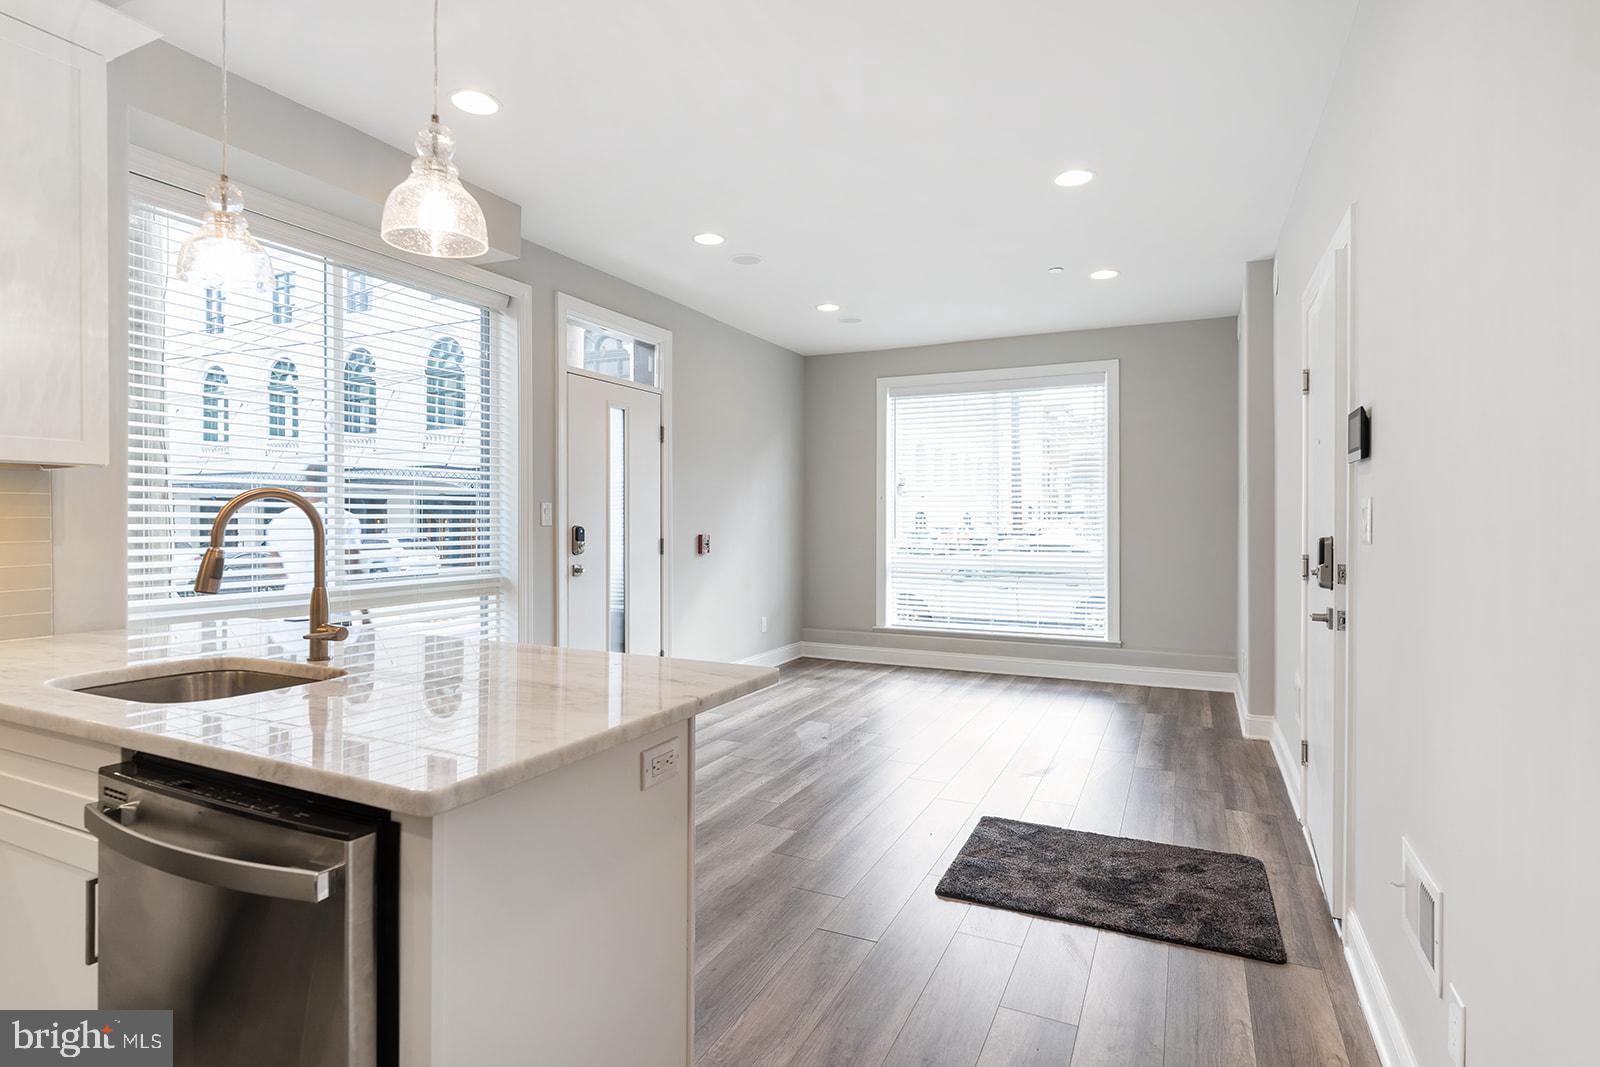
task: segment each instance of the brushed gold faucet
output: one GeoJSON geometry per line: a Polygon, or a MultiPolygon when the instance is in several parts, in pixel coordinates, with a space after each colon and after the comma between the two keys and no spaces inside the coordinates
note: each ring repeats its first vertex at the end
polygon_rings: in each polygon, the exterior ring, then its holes
{"type": "Polygon", "coordinates": [[[323,662],[330,660],[328,646],[331,641],[344,641],[348,635],[347,628],[329,623],[329,609],[326,589],[325,528],[321,516],[305,497],[290,490],[273,487],[259,487],[242,492],[223,505],[215,517],[210,534],[210,544],[201,559],[194,585],[195,592],[201,594],[219,593],[225,562],[223,545],[226,526],[237,510],[254,501],[270,498],[280,499],[296,506],[305,513],[312,526],[314,574],[309,610],[309,631],[305,636],[310,645],[308,661],[323,662]]]}

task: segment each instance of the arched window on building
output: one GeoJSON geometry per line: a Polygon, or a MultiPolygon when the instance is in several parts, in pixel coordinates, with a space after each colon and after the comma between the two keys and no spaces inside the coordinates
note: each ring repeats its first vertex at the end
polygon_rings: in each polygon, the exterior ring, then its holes
{"type": "Polygon", "coordinates": [[[466,406],[465,389],[464,353],[459,343],[452,338],[439,338],[430,351],[426,372],[426,429],[431,430],[451,429],[464,427],[466,406]]]}
{"type": "Polygon", "coordinates": [[[300,437],[300,406],[297,368],[293,361],[283,357],[274,363],[269,377],[268,394],[268,421],[269,435],[275,438],[292,439],[300,437]]]}
{"type": "Polygon", "coordinates": [[[375,435],[377,416],[377,389],[374,357],[367,348],[355,348],[346,359],[343,377],[343,426],[345,434],[360,435],[375,435]]]}
{"type": "Polygon", "coordinates": [[[202,398],[202,440],[207,443],[226,443],[230,437],[230,424],[229,399],[227,394],[228,378],[220,366],[211,366],[204,376],[202,398]]]}

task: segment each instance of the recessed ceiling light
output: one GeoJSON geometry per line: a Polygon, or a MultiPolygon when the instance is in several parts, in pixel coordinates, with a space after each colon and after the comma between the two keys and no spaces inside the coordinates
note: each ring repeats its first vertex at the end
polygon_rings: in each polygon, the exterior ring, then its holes
{"type": "Polygon", "coordinates": [[[850,325],[859,324],[863,321],[861,318],[853,316],[843,316],[837,322],[850,325]]]}
{"type": "Polygon", "coordinates": [[[816,305],[816,309],[820,312],[829,313],[840,311],[840,305],[830,302],[816,305]]]}
{"type": "Polygon", "coordinates": [[[1119,270],[1112,268],[1104,268],[1093,271],[1089,275],[1089,279],[1100,281],[1113,279],[1119,276],[1119,270]]]}
{"type": "Polygon", "coordinates": [[[472,89],[458,89],[451,94],[451,103],[458,109],[469,114],[483,116],[495,114],[500,108],[499,101],[492,95],[484,91],[472,89]]]}
{"type": "Polygon", "coordinates": [[[1055,184],[1062,187],[1076,187],[1084,185],[1092,181],[1095,176],[1094,172],[1086,169],[1069,169],[1057,175],[1054,179],[1055,184]]]}
{"type": "Polygon", "coordinates": [[[1052,266],[1047,269],[1047,273],[1053,275],[1058,275],[1064,273],[1065,268],[1061,266],[1052,266]]]}
{"type": "Polygon", "coordinates": [[[713,246],[722,244],[725,239],[722,235],[714,233],[707,232],[694,235],[693,239],[696,243],[707,246],[713,246]]]}
{"type": "Polygon", "coordinates": [[[749,253],[736,254],[732,258],[732,262],[738,265],[749,266],[760,264],[763,260],[760,255],[749,253]]]}

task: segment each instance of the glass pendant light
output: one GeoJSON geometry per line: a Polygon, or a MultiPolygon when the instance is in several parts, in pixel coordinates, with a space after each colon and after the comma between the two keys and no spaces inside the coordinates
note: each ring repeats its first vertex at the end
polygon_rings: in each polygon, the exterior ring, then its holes
{"type": "Polygon", "coordinates": [[[429,124],[418,133],[415,143],[417,158],[411,163],[411,174],[390,192],[385,202],[380,228],[383,241],[403,251],[438,258],[465,258],[481,255],[488,250],[486,222],[480,206],[460,182],[453,160],[455,144],[451,131],[440,122],[438,111],[438,0],[433,1],[433,111],[429,124]]]}
{"type": "Polygon", "coordinates": [[[228,173],[228,89],[226,0],[222,2],[222,145],[220,179],[207,190],[207,211],[199,227],[181,246],[177,257],[176,276],[179,281],[193,286],[239,293],[268,291],[273,286],[274,274],[270,257],[250,233],[243,211],[243,192],[229,181],[228,173]]]}

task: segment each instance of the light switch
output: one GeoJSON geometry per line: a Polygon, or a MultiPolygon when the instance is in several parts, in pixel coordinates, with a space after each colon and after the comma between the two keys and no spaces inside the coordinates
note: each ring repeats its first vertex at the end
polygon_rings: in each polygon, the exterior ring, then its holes
{"type": "Polygon", "coordinates": [[[1373,531],[1372,498],[1362,498],[1360,505],[1360,525],[1362,542],[1369,545],[1373,543],[1373,531]]]}

